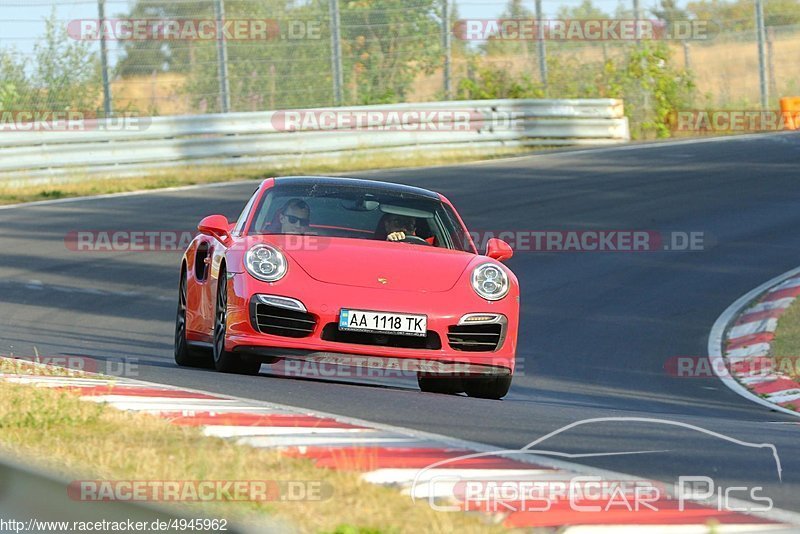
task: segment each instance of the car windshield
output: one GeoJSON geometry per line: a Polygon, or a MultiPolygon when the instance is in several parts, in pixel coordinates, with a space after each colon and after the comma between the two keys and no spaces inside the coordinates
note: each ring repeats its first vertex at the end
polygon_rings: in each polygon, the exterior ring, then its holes
{"type": "Polygon", "coordinates": [[[346,186],[296,185],[285,185],[277,184],[263,196],[250,225],[248,234],[301,234],[360,239],[386,240],[389,233],[399,230],[410,236],[416,236],[433,246],[475,253],[465,230],[450,207],[438,199],[402,192],[388,191],[384,189],[346,186]]]}

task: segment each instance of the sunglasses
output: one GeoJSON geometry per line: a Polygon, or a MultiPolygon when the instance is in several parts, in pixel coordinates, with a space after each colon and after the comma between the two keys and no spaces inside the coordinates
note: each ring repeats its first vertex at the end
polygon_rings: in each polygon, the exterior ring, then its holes
{"type": "Polygon", "coordinates": [[[308,226],[310,222],[309,218],[301,218],[296,216],[285,214],[284,216],[286,217],[290,224],[296,224],[300,223],[301,226],[308,226]]]}

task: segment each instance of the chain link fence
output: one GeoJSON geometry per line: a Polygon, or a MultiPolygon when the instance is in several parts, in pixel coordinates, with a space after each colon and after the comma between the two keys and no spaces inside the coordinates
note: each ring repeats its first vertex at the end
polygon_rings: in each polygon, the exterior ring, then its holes
{"type": "Polygon", "coordinates": [[[511,0],[504,6],[490,0],[337,0],[29,0],[0,4],[0,67],[0,110],[60,111],[70,109],[100,114],[131,112],[153,115],[196,114],[460,99],[517,98],[624,98],[635,138],[669,135],[669,114],[679,109],[776,109],[778,97],[798,94],[798,76],[791,67],[800,52],[800,0],[739,0],[735,2],[696,2],[682,8],[671,0],[639,6],[638,0],[626,0],[608,10],[608,2],[511,0]],[[763,19],[764,31],[758,32],[758,21],[763,19]]]}

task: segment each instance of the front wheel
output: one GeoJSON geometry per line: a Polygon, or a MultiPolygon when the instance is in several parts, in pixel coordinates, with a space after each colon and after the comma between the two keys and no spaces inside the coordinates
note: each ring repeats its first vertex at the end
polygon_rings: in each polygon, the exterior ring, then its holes
{"type": "Polygon", "coordinates": [[[213,354],[214,366],[216,370],[221,372],[253,375],[258,374],[261,366],[261,361],[244,361],[239,355],[225,350],[225,345],[227,322],[227,274],[224,266],[220,268],[218,279],[215,312],[213,354]]]}
{"type": "Polygon", "coordinates": [[[464,379],[464,386],[466,394],[470,397],[499,400],[505,396],[509,391],[512,380],[512,375],[498,375],[500,376],[478,377],[469,377],[464,379]]]}

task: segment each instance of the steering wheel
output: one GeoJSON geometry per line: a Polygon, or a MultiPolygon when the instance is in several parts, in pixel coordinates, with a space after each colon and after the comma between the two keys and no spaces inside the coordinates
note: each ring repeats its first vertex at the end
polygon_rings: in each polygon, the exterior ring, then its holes
{"type": "Polygon", "coordinates": [[[407,235],[404,239],[399,240],[399,242],[411,243],[412,244],[432,246],[432,244],[420,237],[412,235],[407,235]]]}

